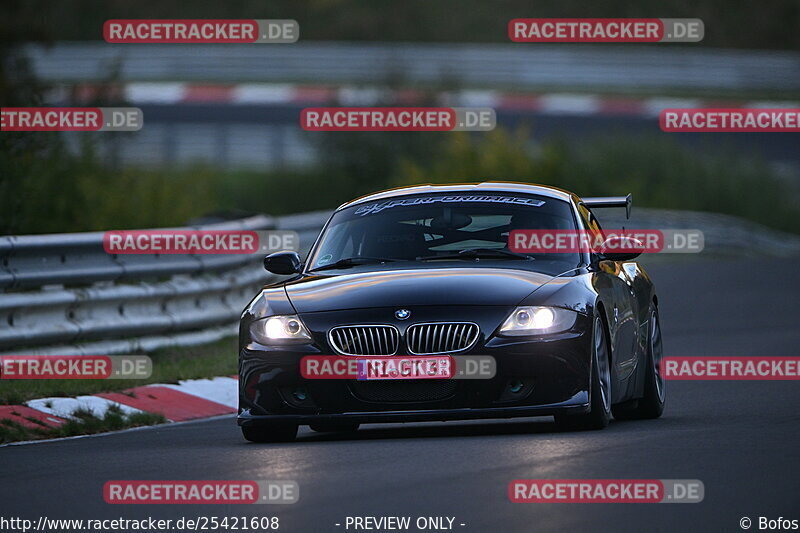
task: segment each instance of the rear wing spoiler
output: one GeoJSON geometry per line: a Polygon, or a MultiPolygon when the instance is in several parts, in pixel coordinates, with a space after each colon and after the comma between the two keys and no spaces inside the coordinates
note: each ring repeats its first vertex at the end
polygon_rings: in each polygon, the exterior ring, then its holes
{"type": "Polygon", "coordinates": [[[624,207],[626,210],[626,218],[630,219],[630,215],[632,206],[632,194],[628,194],[627,196],[611,197],[599,197],[583,198],[582,201],[585,206],[591,209],[596,208],[619,208],[624,207]]]}

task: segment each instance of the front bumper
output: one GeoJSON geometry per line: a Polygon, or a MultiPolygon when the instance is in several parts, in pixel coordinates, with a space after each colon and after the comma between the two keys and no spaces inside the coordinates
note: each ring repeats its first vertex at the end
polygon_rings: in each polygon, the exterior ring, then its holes
{"type": "Polygon", "coordinates": [[[260,423],[308,424],[329,421],[347,421],[355,423],[377,423],[458,420],[543,416],[565,413],[580,414],[588,411],[591,362],[591,320],[581,314],[571,331],[533,339],[491,337],[487,342],[482,338],[468,353],[453,355],[490,355],[496,360],[496,373],[493,378],[463,380],[369,381],[305,379],[300,374],[300,360],[306,355],[331,355],[332,351],[319,349],[320,343],[291,347],[269,347],[244,342],[240,351],[240,396],[238,421],[240,425],[256,425],[260,423]]]}
{"type": "Polygon", "coordinates": [[[237,418],[238,424],[242,426],[257,425],[261,423],[280,423],[304,425],[326,422],[379,423],[392,423],[486,419],[544,416],[559,414],[584,414],[589,412],[588,394],[583,392],[565,402],[545,405],[489,408],[467,408],[415,410],[359,412],[316,414],[304,414],[254,415],[248,410],[242,411],[237,418]]]}

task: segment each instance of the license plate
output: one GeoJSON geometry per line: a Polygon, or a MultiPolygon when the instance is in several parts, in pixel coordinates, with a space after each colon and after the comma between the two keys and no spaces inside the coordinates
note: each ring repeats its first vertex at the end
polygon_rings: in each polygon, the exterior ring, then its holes
{"type": "Polygon", "coordinates": [[[447,379],[452,377],[454,372],[453,359],[449,356],[431,356],[429,357],[395,357],[363,358],[359,359],[358,370],[358,380],[425,379],[447,379]]]}

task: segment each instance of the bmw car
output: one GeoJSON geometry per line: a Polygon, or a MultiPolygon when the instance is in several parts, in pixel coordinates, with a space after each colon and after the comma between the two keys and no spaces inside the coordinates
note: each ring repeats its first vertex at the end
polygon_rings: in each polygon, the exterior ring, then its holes
{"type": "Polygon", "coordinates": [[[625,209],[630,214],[632,196],[585,198],[550,186],[486,181],[478,184],[420,185],[371,194],[341,205],[330,217],[304,260],[295,252],[279,252],[265,257],[265,268],[282,279],[263,288],[248,305],[241,316],[239,342],[239,423],[245,439],[255,442],[294,440],[301,424],[316,431],[355,432],[361,424],[553,416],[557,426],[570,430],[603,429],[611,419],[659,418],[665,403],[664,381],[660,371],[662,344],[657,297],[652,279],[635,260],[642,251],[612,247],[525,253],[511,249],[509,236],[520,230],[585,231],[605,235],[594,213],[600,209],[625,209]],[[302,372],[301,361],[312,356],[395,359],[440,355],[456,360],[473,356],[491,357],[495,370],[484,379],[310,379],[302,372]]]}

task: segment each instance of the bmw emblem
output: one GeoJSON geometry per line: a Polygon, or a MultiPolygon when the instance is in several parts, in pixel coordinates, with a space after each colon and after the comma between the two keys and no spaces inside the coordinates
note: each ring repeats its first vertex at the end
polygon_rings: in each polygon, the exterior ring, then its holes
{"type": "Polygon", "coordinates": [[[399,320],[405,320],[409,318],[411,314],[410,310],[406,309],[399,309],[395,311],[395,317],[399,320]]]}

